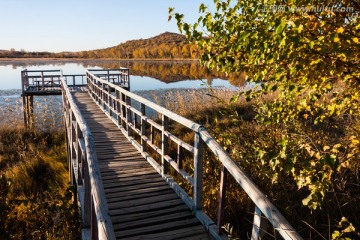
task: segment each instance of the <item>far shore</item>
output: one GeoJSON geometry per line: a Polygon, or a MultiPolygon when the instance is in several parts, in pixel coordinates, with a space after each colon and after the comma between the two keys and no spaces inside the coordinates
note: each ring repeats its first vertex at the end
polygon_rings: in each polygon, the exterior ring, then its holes
{"type": "Polygon", "coordinates": [[[93,58],[89,59],[77,58],[0,58],[0,62],[9,62],[13,63],[14,62],[82,62],[87,61],[85,62],[104,61],[138,61],[159,62],[195,62],[200,60],[198,59],[182,59],[174,58],[154,59],[146,59],[142,58],[138,59],[131,58],[133,59],[117,59],[107,58],[97,59],[93,58]]]}

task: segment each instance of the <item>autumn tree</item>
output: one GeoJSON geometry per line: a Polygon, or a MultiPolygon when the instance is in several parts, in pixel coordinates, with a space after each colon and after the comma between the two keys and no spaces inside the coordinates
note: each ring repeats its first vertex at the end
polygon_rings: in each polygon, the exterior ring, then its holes
{"type": "Polygon", "coordinates": [[[250,0],[226,1],[214,0],[215,11],[211,11],[208,6],[201,4],[199,9],[200,15],[197,22],[190,24],[183,21],[184,14],[174,13],[174,9],[169,9],[170,17],[175,17],[180,31],[186,34],[188,40],[195,42],[201,53],[201,63],[212,69],[216,69],[225,73],[242,72],[246,74],[246,79],[255,83],[254,88],[246,92],[239,92],[232,100],[236,100],[245,94],[246,100],[252,100],[256,103],[257,121],[261,124],[279,124],[279,152],[270,154],[264,145],[257,153],[259,160],[267,159],[263,164],[274,170],[273,180],[276,181],[278,172],[285,172],[294,178],[300,188],[306,187],[310,192],[302,203],[313,209],[318,208],[332,181],[335,174],[354,164],[359,156],[359,128],[355,127],[353,132],[344,139],[336,138],[313,142],[313,139],[302,132],[303,126],[312,126],[314,130],[326,125],[333,134],[340,128],[351,131],[337,124],[342,119],[358,119],[360,111],[359,105],[360,83],[359,57],[360,51],[360,25],[359,21],[360,11],[360,4],[354,0],[332,1],[317,0],[313,1],[301,0],[280,1],[250,0]],[[263,103],[261,96],[273,94],[273,101],[263,103]],[[303,159],[298,159],[299,152],[304,152],[307,156],[303,159]]]}

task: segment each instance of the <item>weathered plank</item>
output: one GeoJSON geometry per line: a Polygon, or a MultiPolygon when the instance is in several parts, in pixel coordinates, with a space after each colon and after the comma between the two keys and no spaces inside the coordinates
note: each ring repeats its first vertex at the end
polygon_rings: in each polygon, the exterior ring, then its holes
{"type": "Polygon", "coordinates": [[[199,240],[200,239],[209,239],[208,235],[203,233],[202,226],[196,226],[194,227],[184,228],[176,230],[172,230],[161,233],[151,234],[146,234],[139,236],[127,238],[128,240],[147,239],[159,239],[163,240],[170,239],[183,239],[181,238],[195,239],[199,240]]]}
{"type": "Polygon", "coordinates": [[[158,224],[154,224],[150,226],[140,227],[138,227],[134,229],[122,229],[121,231],[117,231],[117,229],[115,229],[115,234],[117,238],[131,237],[136,236],[142,234],[146,234],[162,232],[164,231],[175,230],[183,228],[195,226],[200,224],[198,220],[194,218],[189,218],[191,219],[180,220],[176,221],[166,222],[158,224]]]}

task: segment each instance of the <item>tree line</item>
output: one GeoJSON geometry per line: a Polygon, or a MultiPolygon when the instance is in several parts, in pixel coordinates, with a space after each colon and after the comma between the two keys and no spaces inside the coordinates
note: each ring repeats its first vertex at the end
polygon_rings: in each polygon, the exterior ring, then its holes
{"type": "Polygon", "coordinates": [[[198,58],[199,54],[198,47],[194,44],[189,42],[184,35],[167,32],[148,39],[131,40],[113,47],[103,49],[75,52],[62,52],[58,53],[46,52],[28,52],[23,50],[17,51],[13,49],[9,50],[0,50],[0,58],[71,58],[94,59],[139,59],[185,59],[198,58]]]}

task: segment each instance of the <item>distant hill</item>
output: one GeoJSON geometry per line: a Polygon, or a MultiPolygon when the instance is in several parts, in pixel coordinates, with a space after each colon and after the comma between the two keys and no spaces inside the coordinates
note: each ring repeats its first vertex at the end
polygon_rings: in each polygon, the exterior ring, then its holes
{"type": "Polygon", "coordinates": [[[4,50],[0,50],[0,58],[68,58],[101,59],[107,58],[116,59],[181,59],[198,58],[198,51],[195,45],[188,42],[185,36],[177,33],[166,32],[151,38],[135,40],[131,40],[112,47],[101,49],[77,52],[63,52],[59,53],[41,52],[12,51],[4,50]]]}
{"type": "MultiPolygon", "coordinates": [[[[147,39],[131,40],[113,47],[102,49],[72,53],[72,57],[87,58],[108,58],[121,59],[144,58],[193,58],[197,57],[197,50],[195,46],[189,43],[184,35],[179,34],[175,33],[166,32],[157,36],[147,39]]],[[[68,52],[64,57],[70,57],[68,52]]]]}

